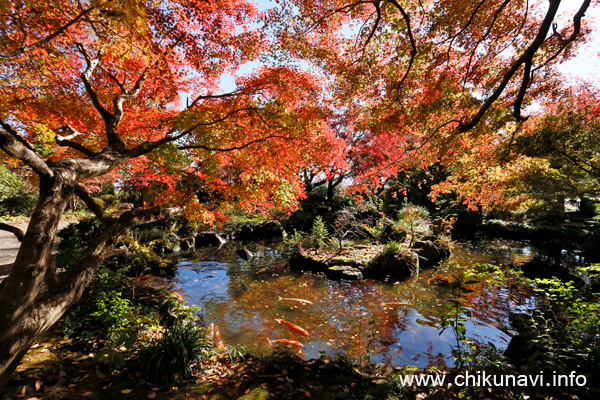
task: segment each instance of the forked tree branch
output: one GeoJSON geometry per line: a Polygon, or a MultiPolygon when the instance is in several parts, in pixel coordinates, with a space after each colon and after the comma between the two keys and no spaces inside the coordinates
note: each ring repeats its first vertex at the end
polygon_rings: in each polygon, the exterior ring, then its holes
{"type": "MultiPolygon", "coordinates": [[[[542,45],[552,25],[552,22],[558,10],[561,0],[550,0],[550,5],[536,36],[532,42],[522,54],[519,58],[514,61],[508,71],[504,74],[501,82],[490,96],[486,100],[479,110],[470,120],[461,122],[458,127],[458,131],[463,133],[468,131],[475,127],[489,109],[500,96],[508,84],[523,64],[531,63],[535,54],[542,45]]],[[[527,85],[529,81],[529,76],[527,79],[523,79],[521,86],[521,91],[523,84],[527,85]]],[[[515,114],[520,115],[520,112],[515,114]]]]}

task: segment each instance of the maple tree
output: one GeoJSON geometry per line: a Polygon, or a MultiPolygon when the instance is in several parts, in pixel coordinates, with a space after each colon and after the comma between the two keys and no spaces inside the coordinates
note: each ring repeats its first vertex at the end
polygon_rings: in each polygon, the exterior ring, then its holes
{"type": "Polygon", "coordinates": [[[250,3],[242,0],[215,3],[190,1],[146,2],[130,1],[54,2],[9,2],[0,19],[0,72],[3,81],[0,91],[0,146],[2,159],[11,165],[26,165],[37,175],[40,196],[25,233],[10,227],[22,243],[10,275],[0,284],[0,389],[37,336],[57,321],[70,306],[79,299],[101,262],[135,225],[180,213],[210,224],[222,218],[227,207],[242,207],[254,212],[276,207],[291,209],[304,188],[297,171],[312,162],[314,142],[328,143],[320,128],[321,109],[312,102],[319,96],[320,84],[311,74],[291,68],[266,66],[236,81],[237,87],[232,93],[219,93],[220,79],[269,48],[263,34],[250,26],[262,14],[250,3]],[[103,230],[77,260],[75,268],[56,278],[51,251],[60,217],[72,196],[78,196],[104,224],[103,230]],[[122,179],[141,186],[159,183],[162,190],[158,206],[129,210],[117,216],[107,214],[89,193],[99,179],[122,179]],[[209,197],[202,200],[195,194],[200,186],[209,197]]]}
{"type": "MultiPolygon", "coordinates": [[[[359,125],[367,143],[351,181],[357,189],[369,190],[381,186],[398,172],[437,164],[450,165],[466,153],[475,152],[487,158],[491,150],[510,140],[513,121],[521,123],[528,118],[522,110],[535,98],[550,92],[559,75],[555,65],[576,53],[577,45],[591,30],[584,17],[587,10],[598,3],[584,0],[576,2],[574,11],[559,13],[560,0],[530,2],[515,0],[447,1],[410,1],[380,0],[367,1],[331,0],[317,4],[310,1],[298,0],[284,3],[280,10],[271,14],[268,27],[280,38],[278,60],[304,59],[332,82],[332,107],[339,112],[355,115],[351,126],[359,125]]],[[[474,207],[486,198],[480,197],[465,200],[474,207]]]]}
{"type": "Polygon", "coordinates": [[[310,171],[314,178],[321,173],[332,185],[350,172],[355,185],[374,189],[404,166],[452,160],[480,145],[482,150],[493,147],[496,132],[510,119],[524,120],[521,110],[532,96],[544,91],[554,74],[553,64],[572,55],[580,38],[589,31],[582,19],[592,1],[584,0],[569,25],[560,29],[552,23],[561,0],[531,4],[524,0],[438,1],[328,1],[290,0],[263,15],[249,2],[242,0],[211,2],[183,0],[141,2],[136,0],[71,2],[66,1],[5,1],[0,16],[0,147],[4,161],[29,167],[39,180],[39,199],[26,232],[15,232],[23,241],[10,275],[0,285],[0,389],[38,334],[52,325],[82,294],[100,263],[134,225],[182,212],[211,224],[221,218],[226,207],[243,207],[256,213],[273,206],[291,209],[306,187],[298,171],[310,171]],[[104,224],[104,229],[57,285],[51,250],[60,216],[72,195],[80,198],[104,224]],[[117,217],[107,214],[91,197],[89,187],[95,180],[119,177],[141,186],[160,182],[159,206],[126,211],[117,217]],[[232,93],[219,93],[220,79],[244,63],[270,52],[270,63],[237,81],[237,87],[232,93]],[[253,23],[262,18],[266,29],[254,28],[253,23]],[[198,189],[207,194],[198,198],[198,189]]]}

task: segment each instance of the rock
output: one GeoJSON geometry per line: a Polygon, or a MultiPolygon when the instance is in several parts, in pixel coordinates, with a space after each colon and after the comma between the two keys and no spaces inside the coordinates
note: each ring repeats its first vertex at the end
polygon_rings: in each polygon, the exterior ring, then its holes
{"type": "Polygon", "coordinates": [[[283,233],[284,231],[281,225],[278,221],[270,221],[263,224],[253,227],[251,227],[246,225],[242,226],[235,236],[239,240],[255,240],[266,239],[283,238],[283,233]]]}
{"type": "Polygon", "coordinates": [[[361,271],[348,265],[338,265],[336,266],[332,266],[327,269],[326,274],[329,279],[340,280],[342,279],[347,280],[359,280],[363,278],[363,275],[361,271]]]}
{"type": "Polygon", "coordinates": [[[413,248],[417,253],[419,257],[419,267],[424,268],[431,267],[439,265],[443,260],[449,257],[450,253],[448,249],[444,248],[439,244],[431,240],[422,240],[414,243],[413,248]]]}
{"type": "Polygon", "coordinates": [[[250,259],[256,255],[247,249],[245,247],[244,249],[240,249],[236,250],[236,254],[241,258],[246,261],[250,259]]]}
{"type": "Polygon", "coordinates": [[[195,242],[194,238],[185,238],[180,241],[180,248],[182,251],[186,251],[193,247],[194,247],[194,242],[195,242]]]}
{"type": "Polygon", "coordinates": [[[556,264],[552,264],[538,258],[534,258],[534,259],[520,266],[525,277],[531,279],[550,279],[555,277],[564,282],[573,281],[575,285],[579,285],[583,283],[583,280],[579,277],[571,274],[567,268],[561,265],[556,264]]]}
{"type": "Polygon", "coordinates": [[[212,246],[219,246],[227,242],[219,233],[215,232],[199,232],[195,239],[195,247],[198,248],[212,246]]]}
{"type": "Polygon", "coordinates": [[[304,255],[302,250],[294,251],[290,257],[289,263],[289,267],[294,270],[305,271],[319,272],[326,273],[330,265],[310,258],[304,255]]]}
{"type": "Polygon", "coordinates": [[[363,270],[363,275],[368,278],[379,279],[384,279],[388,277],[395,279],[404,279],[412,276],[416,274],[418,267],[414,262],[405,259],[399,254],[380,254],[373,259],[363,270]]]}
{"type": "Polygon", "coordinates": [[[541,353],[541,345],[538,339],[536,332],[532,331],[528,331],[523,333],[520,333],[512,337],[503,355],[514,365],[519,366],[528,363],[537,353],[541,353]]]}

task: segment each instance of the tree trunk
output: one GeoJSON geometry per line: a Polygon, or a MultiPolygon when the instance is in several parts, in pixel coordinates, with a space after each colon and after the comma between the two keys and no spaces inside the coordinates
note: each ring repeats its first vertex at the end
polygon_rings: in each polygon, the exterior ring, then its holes
{"type": "Polygon", "coordinates": [[[51,252],[60,216],[66,205],[70,195],[69,188],[56,177],[49,182],[41,180],[40,185],[40,193],[36,209],[32,215],[14,264],[9,275],[0,285],[0,338],[0,392],[23,356],[28,350],[36,336],[48,327],[46,320],[42,315],[33,319],[35,301],[41,291],[48,268],[53,265],[51,252]]]}
{"type": "Polygon", "coordinates": [[[106,257],[134,226],[173,215],[179,209],[166,209],[158,208],[133,210],[124,213],[117,219],[111,220],[81,255],[71,270],[62,275],[58,285],[42,290],[45,276],[54,263],[51,252],[60,216],[69,200],[74,185],[55,184],[48,189],[41,188],[39,201],[10,274],[0,285],[0,328],[0,394],[23,357],[37,337],[61,318],[66,311],[79,300],[90,283],[95,272],[106,257]]]}

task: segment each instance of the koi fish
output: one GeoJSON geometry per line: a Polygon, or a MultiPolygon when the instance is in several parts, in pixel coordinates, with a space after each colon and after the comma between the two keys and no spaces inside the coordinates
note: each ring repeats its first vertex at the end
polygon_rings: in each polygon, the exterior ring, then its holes
{"type": "Polygon", "coordinates": [[[179,293],[175,291],[172,291],[171,293],[180,300],[184,301],[184,297],[179,293]]]}
{"type": "Polygon", "coordinates": [[[272,347],[286,347],[290,348],[299,347],[303,347],[303,344],[299,342],[294,340],[282,339],[272,340],[268,338],[267,339],[272,347]]]}
{"type": "Polygon", "coordinates": [[[292,301],[299,302],[303,304],[308,304],[312,305],[314,303],[312,301],[296,298],[283,298],[278,296],[278,300],[281,301],[292,301]]]}
{"type": "Polygon", "coordinates": [[[276,321],[287,326],[290,330],[294,332],[305,336],[309,336],[309,332],[302,328],[292,323],[285,321],[282,319],[276,319],[276,321]]]}
{"type": "Polygon", "coordinates": [[[406,306],[411,305],[407,302],[401,301],[397,302],[395,302],[381,303],[381,306],[384,307],[402,306],[406,306]]]}
{"type": "Polygon", "coordinates": [[[213,340],[214,346],[218,349],[225,349],[225,345],[222,339],[221,338],[220,332],[218,326],[212,323],[211,323],[209,327],[209,332],[208,337],[213,340]]]}
{"type": "Polygon", "coordinates": [[[445,282],[449,283],[451,282],[451,278],[443,275],[437,275],[439,276],[435,276],[427,280],[427,283],[430,284],[440,282],[445,282]]]}

